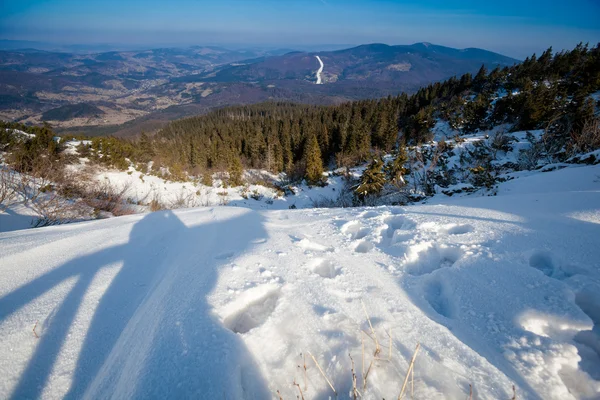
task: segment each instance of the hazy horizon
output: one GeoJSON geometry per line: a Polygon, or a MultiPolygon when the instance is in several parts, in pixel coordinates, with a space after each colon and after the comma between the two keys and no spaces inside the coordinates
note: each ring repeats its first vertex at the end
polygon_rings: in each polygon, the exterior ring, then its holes
{"type": "Polygon", "coordinates": [[[48,42],[63,45],[108,45],[132,47],[162,47],[200,45],[282,47],[303,47],[329,45],[356,45],[369,43],[404,44],[427,42],[457,48],[477,47],[521,59],[552,46],[555,50],[570,49],[580,42],[595,44],[600,41],[600,3],[589,0],[575,0],[570,2],[522,1],[510,0],[497,4],[468,0],[425,0],[415,4],[405,1],[377,0],[297,0],[284,2],[271,0],[227,0],[218,2],[182,0],[169,2],[132,0],[120,2],[116,0],[80,2],[69,0],[11,0],[1,3],[0,38],[7,40],[22,40],[48,42]]]}

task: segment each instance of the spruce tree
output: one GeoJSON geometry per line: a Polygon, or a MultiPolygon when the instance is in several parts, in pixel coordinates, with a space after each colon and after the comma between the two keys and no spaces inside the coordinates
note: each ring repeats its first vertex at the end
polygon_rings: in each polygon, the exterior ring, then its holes
{"type": "Polygon", "coordinates": [[[478,91],[482,90],[487,78],[487,68],[483,64],[480,69],[476,75],[473,81],[474,88],[477,92],[478,91]]]}
{"type": "Polygon", "coordinates": [[[403,177],[407,172],[404,166],[408,160],[408,158],[405,146],[404,139],[400,143],[396,152],[394,155],[394,159],[387,164],[385,168],[386,176],[387,181],[398,188],[403,187],[406,183],[403,177]]]}
{"type": "Polygon", "coordinates": [[[383,161],[380,159],[374,159],[369,165],[361,177],[359,185],[355,190],[355,195],[363,201],[367,196],[379,194],[382,190],[385,184],[385,175],[383,171],[383,161]]]}
{"type": "Polygon", "coordinates": [[[310,185],[322,185],[324,180],[323,177],[323,167],[319,145],[316,137],[313,133],[307,141],[304,154],[306,166],[305,175],[306,182],[310,185]]]}
{"type": "Polygon", "coordinates": [[[229,168],[229,184],[233,187],[239,186],[243,183],[242,179],[243,171],[243,167],[239,158],[234,156],[231,161],[229,168]]]}

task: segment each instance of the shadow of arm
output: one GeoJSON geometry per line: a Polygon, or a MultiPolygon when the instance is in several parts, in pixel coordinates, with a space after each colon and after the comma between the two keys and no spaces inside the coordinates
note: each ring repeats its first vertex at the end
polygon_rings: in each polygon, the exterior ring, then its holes
{"type": "Polygon", "coordinates": [[[0,298],[0,322],[26,305],[62,283],[71,277],[85,275],[94,275],[103,267],[109,263],[118,260],[118,248],[113,247],[85,256],[74,259],[38,277],[0,298]]]}

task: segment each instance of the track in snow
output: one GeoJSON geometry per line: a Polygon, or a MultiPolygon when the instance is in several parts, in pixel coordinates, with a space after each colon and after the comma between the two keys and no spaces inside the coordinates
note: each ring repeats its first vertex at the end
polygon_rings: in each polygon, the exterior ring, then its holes
{"type": "Polygon", "coordinates": [[[322,79],[321,74],[323,70],[324,66],[324,64],[320,57],[318,55],[314,57],[316,57],[320,64],[320,67],[318,71],[317,72],[317,80],[316,84],[322,84],[322,79]]]}

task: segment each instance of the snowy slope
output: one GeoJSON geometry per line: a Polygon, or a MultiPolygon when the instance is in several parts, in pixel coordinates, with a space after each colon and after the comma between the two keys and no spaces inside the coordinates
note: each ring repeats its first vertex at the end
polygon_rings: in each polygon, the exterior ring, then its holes
{"type": "Polygon", "coordinates": [[[297,382],[306,399],[326,399],[334,394],[309,354],[313,354],[341,398],[348,398],[352,385],[350,353],[354,360],[363,399],[397,398],[416,344],[422,344],[415,363],[414,399],[468,398],[471,384],[476,399],[509,399],[514,385],[519,399],[598,399],[600,393],[600,166],[586,166],[530,175],[502,184],[496,197],[432,198],[432,204],[402,207],[260,211],[244,208],[224,207],[170,211],[0,234],[0,398],[278,398],[291,399],[299,395],[297,382]],[[372,360],[375,346],[365,313],[366,307],[381,347],[380,360],[374,362],[363,390],[361,336],[365,345],[365,370],[372,360]]]}

